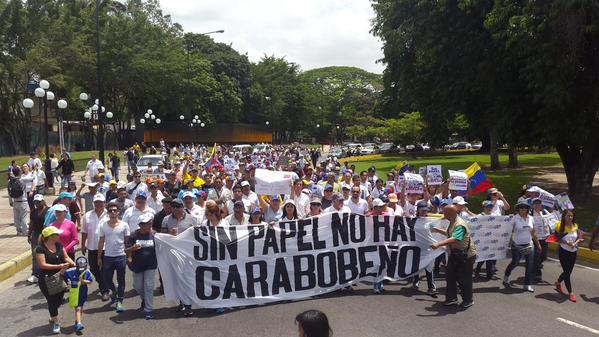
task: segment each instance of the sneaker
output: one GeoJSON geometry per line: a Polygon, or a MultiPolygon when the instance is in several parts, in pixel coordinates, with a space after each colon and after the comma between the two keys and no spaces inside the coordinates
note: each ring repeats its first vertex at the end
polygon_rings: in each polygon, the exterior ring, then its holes
{"type": "Polygon", "coordinates": [[[534,293],[534,290],[532,286],[530,285],[525,285],[523,288],[524,290],[532,293],[533,291],[534,293]]]}
{"type": "Polygon", "coordinates": [[[472,300],[467,302],[463,302],[459,305],[464,309],[466,309],[470,307],[474,304],[474,301],[472,300]]]}
{"type": "Polygon", "coordinates": [[[504,274],[503,282],[502,282],[505,287],[508,288],[510,287],[509,280],[509,276],[505,275],[504,274]]]}
{"type": "Polygon", "coordinates": [[[78,332],[82,331],[85,328],[83,324],[79,323],[76,323],[75,326],[75,330],[78,332]]]}
{"type": "Polygon", "coordinates": [[[562,284],[558,281],[556,281],[555,284],[555,288],[557,292],[562,293],[563,293],[561,285],[562,284]]]}
{"type": "Polygon", "coordinates": [[[192,312],[191,306],[184,306],[182,310],[182,312],[185,317],[189,317],[193,315],[193,310],[192,312]]]}
{"type": "Polygon", "coordinates": [[[569,295],[569,300],[572,302],[576,302],[577,300],[576,295],[572,294],[569,295]]]}
{"type": "Polygon", "coordinates": [[[60,334],[61,330],[60,324],[56,323],[54,323],[52,329],[53,333],[56,334],[60,334]]]}
{"type": "Polygon", "coordinates": [[[383,292],[385,291],[384,284],[382,281],[379,286],[379,290],[382,292],[383,292]]]}
{"type": "Polygon", "coordinates": [[[146,313],[145,311],[145,320],[149,320],[153,319],[153,315],[151,311],[147,311],[146,313]]]}
{"type": "Polygon", "coordinates": [[[106,292],[101,295],[101,300],[104,302],[106,302],[110,300],[110,297],[109,292],[106,292]]]}
{"type": "Polygon", "coordinates": [[[215,310],[217,314],[223,314],[225,311],[225,309],[223,308],[218,308],[215,310]]]}
{"type": "Polygon", "coordinates": [[[413,283],[411,287],[412,289],[417,290],[419,289],[419,282],[415,282],[417,283],[413,283]]]}
{"type": "Polygon", "coordinates": [[[38,278],[34,275],[32,275],[27,279],[27,283],[28,282],[32,284],[36,283],[38,282],[38,278]]]}
{"type": "Polygon", "coordinates": [[[444,302],[443,301],[443,306],[453,306],[458,304],[458,303],[457,299],[452,299],[454,300],[448,300],[444,302]]]}
{"type": "Polygon", "coordinates": [[[438,295],[438,292],[436,288],[430,288],[427,290],[427,294],[433,296],[438,295]]]}
{"type": "Polygon", "coordinates": [[[116,311],[117,313],[121,313],[125,311],[124,307],[123,306],[122,301],[118,301],[116,307],[116,311]]]}
{"type": "Polygon", "coordinates": [[[376,288],[375,287],[373,291],[375,295],[376,294],[380,294],[381,293],[380,289],[376,288]]]}

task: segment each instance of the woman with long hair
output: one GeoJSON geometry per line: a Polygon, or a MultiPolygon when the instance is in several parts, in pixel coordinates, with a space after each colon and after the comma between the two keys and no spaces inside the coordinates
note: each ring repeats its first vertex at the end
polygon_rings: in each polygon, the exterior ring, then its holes
{"type": "Polygon", "coordinates": [[[61,243],[59,235],[63,232],[53,226],[48,226],[42,232],[39,238],[39,243],[35,250],[35,255],[40,271],[38,284],[42,293],[46,299],[52,324],[52,331],[56,334],[60,333],[60,326],[58,316],[58,308],[61,306],[66,288],[64,285],[61,287],[56,285],[64,282],[61,275],[56,275],[57,273],[64,274],[67,268],[75,266],[73,260],[68,256],[67,252],[61,243]]]}
{"type": "Polygon", "coordinates": [[[210,200],[205,203],[205,220],[204,224],[208,226],[228,226],[227,221],[223,217],[222,211],[218,206],[215,201],[210,200]]]}
{"type": "Polygon", "coordinates": [[[578,248],[578,244],[583,241],[583,236],[575,221],[575,214],[573,210],[565,210],[562,214],[561,220],[556,225],[556,233],[558,237],[560,246],[558,253],[560,264],[563,270],[555,284],[556,289],[558,292],[563,294],[561,282],[564,282],[568,293],[569,300],[576,303],[576,297],[572,291],[571,281],[570,277],[576,262],[578,248]]]}
{"type": "Polygon", "coordinates": [[[283,216],[280,221],[290,221],[297,220],[298,218],[298,214],[295,203],[292,199],[289,199],[284,202],[283,207],[283,216]]]}

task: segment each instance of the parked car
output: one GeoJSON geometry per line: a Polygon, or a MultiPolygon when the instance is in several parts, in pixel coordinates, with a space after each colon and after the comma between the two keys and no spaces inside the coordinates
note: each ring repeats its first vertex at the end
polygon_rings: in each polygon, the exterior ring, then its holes
{"type": "Polygon", "coordinates": [[[371,144],[364,144],[364,145],[360,150],[360,154],[363,155],[369,155],[374,154],[378,151],[377,150],[375,145],[370,143],[371,144]]]}
{"type": "Polygon", "coordinates": [[[252,149],[252,146],[248,144],[240,144],[232,147],[232,152],[234,153],[243,154],[247,154],[251,153],[252,149]]]}
{"type": "Polygon", "coordinates": [[[456,145],[455,149],[459,150],[468,149],[472,149],[472,145],[470,143],[466,142],[458,142],[456,145]]]}
{"type": "Polygon", "coordinates": [[[269,144],[255,144],[253,148],[253,154],[264,153],[272,151],[272,146],[269,144]]]}
{"type": "Polygon", "coordinates": [[[382,143],[379,147],[379,152],[382,153],[389,153],[393,151],[394,145],[393,143],[382,143]]]}
{"type": "Polygon", "coordinates": [[[473,143],[472,145],[472,149],[480,150],[482,147],[482,142],[476,142],[478,143],[473,143]]]}
{"type": "Polygon", "coordinates": [[[405,151],[407,152],[411,152],[415,151],[416,147],[415,145],[411,144],[405,146],[405,151]]]}
{"type": "Polygon", "coordinates": [[[344,157],[345,154],[342,148],[340,147],[334,147],[331,149],[330,156],[340,158],[344,157]]]}
{"type": "Polygon", "coordinates": [[[421,145],[422,151],[430,151],[431,149],[429,145],[427,144],[423,144],[421,145]]]}
{"type": "Polygon", "coordinates": [[[137,161],[137,166],[138,170],[142,175],[143,179],[144,178],[149,175],[147,171],[147,167],[148,163],[151,163],[154,170],[158,169],[158,163],[161,162],[164,164],[165,169],[170,169],[170,163],[167,156],[162,154],[157,154],[155,155],[145,155],[137,161]]]}

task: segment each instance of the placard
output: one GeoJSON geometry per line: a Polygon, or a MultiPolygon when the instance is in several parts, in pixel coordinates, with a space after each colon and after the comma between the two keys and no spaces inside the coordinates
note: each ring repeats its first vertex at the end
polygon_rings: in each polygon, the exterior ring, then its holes
{"type": "Polygon", "coordinates": [[[442,166],[440,165],[429,165],[426,167],[427,171],[426,176],[428,185],[433,186],[442,185],[443,183],[442,166]]]}
{"type": "Polygon", "coordinates": [[[238,169],[239,169],[238,163],[236,162],[234,158],[226,157],[224,159],[224,168],[227,173],[233,172],[238,169]]]}
{"type": "Polygon", "coordinates": [[[285,171],[272,171],[264,169],[256,169],[255,178],[255,193],[262,195],[289,194],[291,190],[291,184],[293,177],[293,173],[285,171]]]}
{"type": "Polygon", "coordinates": [[[448,170],[450,178],[449,187],[450,190],[465,191],[467,191],[468,185],[468,177],[465,173],[460,171],[448,170]]]}
{"type": "Polygon", "coordinates": [[[403,175],[405,179],[406,193],[415,194],[420,194],[424,193],[424,179],[421,175],[407,172],[403,174],[403,175]]]}

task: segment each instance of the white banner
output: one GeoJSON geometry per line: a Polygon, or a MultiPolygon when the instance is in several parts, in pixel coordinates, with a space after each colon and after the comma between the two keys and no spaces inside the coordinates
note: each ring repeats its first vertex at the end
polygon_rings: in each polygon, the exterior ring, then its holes
{"type": "Polygon", "coordinates": [[[512,216],[478,216],[466,219],[469,222],[472,238],[477,248],[477,262],[489,260],[499,260],[507,258],[507,254],[513,228],[513,220],[512,216]]]}
{"type": "Polygon", "coordinates": [[[424,179],[421,175],[412,173],[405,172],[403,175],[405,179],[406,193],[409,193],[420,194],[424,193],[424,179]]]}
{"type": "Polygon", "coordinates": [[[281,222],[272,226],[257,225],[216,227],[199,226],[190,228],[178,236],[157,233],[155,241],[159,268],[163,279],[165,296],[168,301],[191,303],[203,308],[214,308],[253,305],[284,300],[300,299],[337,290],[359,281],[373,281],[405,279],[433,263],[437,256],[443,253],[443,249],[431,250],[430,245],[435,241],[428,229],[433,226],[447,227],[447,221],[432,218],[370,217],[345,213],[328,213],[321,216],[298,221],[281,222]]]}
{"type": "Polygon", "coordinates": [[[262,195],[289,194],[291,190],[292,174],[291,172],[281,171],[274,171],[263,169],[256,169],[255,176],[255,193],[262,195]]]}
{"type": "Polygon", "coordinates": [[[468,177],[465,173],[460,171],[448,170],[450,178],[449,187],[450,190],[465,191],[467,190],[468,178],[468,177]]]}
{"type": "Polygon", "coordinates": [[[440,165],[428,165],[427,168],[427,172],[426,174],[427,178],[427,182],[429,186],[433,186],[442,185],[443,183],[442,166],[440,165]]]}

